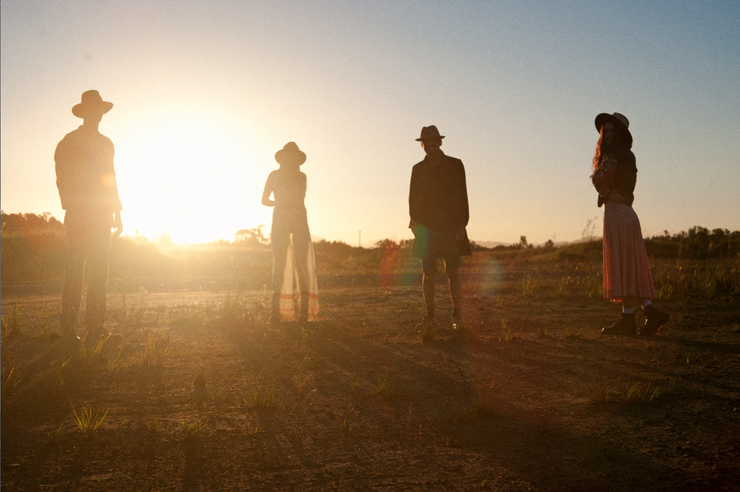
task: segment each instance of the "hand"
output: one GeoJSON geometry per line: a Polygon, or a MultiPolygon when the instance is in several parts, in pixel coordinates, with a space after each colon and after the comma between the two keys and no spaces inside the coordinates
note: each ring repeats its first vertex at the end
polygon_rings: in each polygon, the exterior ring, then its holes
{"type": "Polygon", "coordinates": [[[118,237],[122,234],[123,226],[120,212],[115,212],[114,215],[114,237],[118,237]]]}

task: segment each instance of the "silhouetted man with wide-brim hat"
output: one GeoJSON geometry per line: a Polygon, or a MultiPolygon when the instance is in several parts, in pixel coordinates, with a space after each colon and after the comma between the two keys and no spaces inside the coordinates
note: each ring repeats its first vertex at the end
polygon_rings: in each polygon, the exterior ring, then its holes
{"type": "Polygon", "coordinates": [[[98,127],[103,115],[112,109],[113,103],[104,101],[96,89],[82,93],[80,103],[72,107],[72,113],[83,120],[83,124],[77,129],[67,134],[58,144],[54,155],[57,183],[62,207],[65,211],[64,221],[67,240],[67,256],[62,301],[62,313],[60,319],[63,336],[70,340],[78,340],[76,333],[82,295],[85,264],[88,264],[88,284],[86,304],[86,322],[89,339],[106,335],[106,297],[109,253],[112,227],[117,237],[122,231],[121,211],[122,207],[117,188],[114,164],[114,146],[110,139],[99,133],[98,127]]]}
{"type": "Polygon", "coordinates": [[[441,149],[443,137],[435,125],[422,128],[419,141],[427,157],[413,167],[409,194],[410,226],[415,237],[413,254],[421,259],[423,270],[423,290],[427,313],[419,327],[424,343],[432,340],[436,329],[435,312],[435,276],[437,272],[437,258],[444,258],[453,307],[453,330],[460,335],[462,328],[462,311],[461,284],[458,271],[461,263],[460,256],[470,255],[470,248],[465,229],[469,219],[469,212],[465,172],[462,160],[444,155],[441,149]]]}

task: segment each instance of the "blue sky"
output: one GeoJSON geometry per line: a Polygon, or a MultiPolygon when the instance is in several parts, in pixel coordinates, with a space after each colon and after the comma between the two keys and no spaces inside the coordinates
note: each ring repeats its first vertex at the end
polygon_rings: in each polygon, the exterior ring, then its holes
{"type": "Polygon", "coordinates": [[[115,105],[99,128],[116,143],[116,167],[123,204],[124,235],[139,232],[152,239],[166,230],[178,243],[232,238],[236,230],[270,223],[270,210],[259,204],[266,175],[275,168],[274,153],[292,139],[307,153],[309,225],[314,236],[356,244],[361,229],[364,246],[382,238],[409,239],[407,200],[411,167],[424,156],[415,139],[423,125],[436,124],[446,137],[443,149],[466,164],[471,212],[469,236],[476,241],[517,242],[522,234],[534,243],[578,240],[589,219],[602,220],[588,176],[597,135],[592,122],[597,113],[619,111],[630,118],[639,173],[634,206],[647,236],[684,230],[696,225],[740,230],[740,139],[736,127],[740,118],[740,2],[514,2],[191,1],[110,1],[26,2],[2,0],[1,60],[2,208],[5,212],[48,212],[63,217],[54,182],[53,154],[56,143],[81,122],[69,111],[83,91],[94,88],[115,105]]]}

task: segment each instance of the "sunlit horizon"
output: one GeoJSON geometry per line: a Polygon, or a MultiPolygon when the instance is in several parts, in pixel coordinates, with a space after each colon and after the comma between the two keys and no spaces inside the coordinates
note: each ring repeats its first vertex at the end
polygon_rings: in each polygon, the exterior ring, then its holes
{"type": "Polygon", "coordinates": [[[593,122],[597,113],[617,111],[629,117],[638,169],[634,206],[646,236],[685,231],[692,227],[739,229],[740,142],[734,129],[740,109],[740,33],[740,3],[675,5],[657,1],[644,6],[558,1],[534,7],[525,3],[425,3],[381,4],[351,1],[337,8],[275,1],[220,1],[217,8],[201,2],[68,2],[2,2],[1,197],[5,213],[45,213],[64,219],[54,178],[54,146],[82,122],[70,112],[84,90],[95,89],[114,106],[101,122],[99,130],[113,141],[125,236],[139,233],[153,240],[166,231],[176,243],[196,244],[233,239],[238,230],[271,225],[271,210],[259,202],[268,173],[277,167],[273,154],[291,140],[309,156],[302,169],[308,177],[306,204],[311,235],[338,242],[367,246],[380,239],[409,240],[408,191],[412,166],[425,156],[416,139],[422,126],[435,124],[446,137],[441,150],[465,163],[470,205],[469,237],[478,242],[513,244],[523,235],[533,244],[579,241],[587,222],[602,217],[588,176],[597,134],[593,122]]]}

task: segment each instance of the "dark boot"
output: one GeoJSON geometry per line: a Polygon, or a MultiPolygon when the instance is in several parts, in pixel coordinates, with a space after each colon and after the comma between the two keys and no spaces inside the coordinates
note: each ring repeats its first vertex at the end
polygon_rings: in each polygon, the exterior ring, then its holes
{"type": "Polygon", "coordinates": [[[428,313],[424,318],[421,323],[416,326],[417,330],[419,331],[422,336],[422,343],[424,344],[429,343],[433,341],[436,330],[436,324],[435,317],[433,313],[428,313]]]}
{"type": "Polygon", "coordinates": [[[660,329],[663,326],[670,320],[670,315],[659,310],[651,304],[644,308],[644,314],[646,319],[644,324],[640,331],[640,336],[654,336],[660,329]]]}
{"type": "Polygon", "coordinates": [[[634,313],[628,314],[623,312],[618,322],[611,326],[606,327],[602,329],[602,334],[609,335],[634,336],[636,335],[635,318],[634,313]]]}

